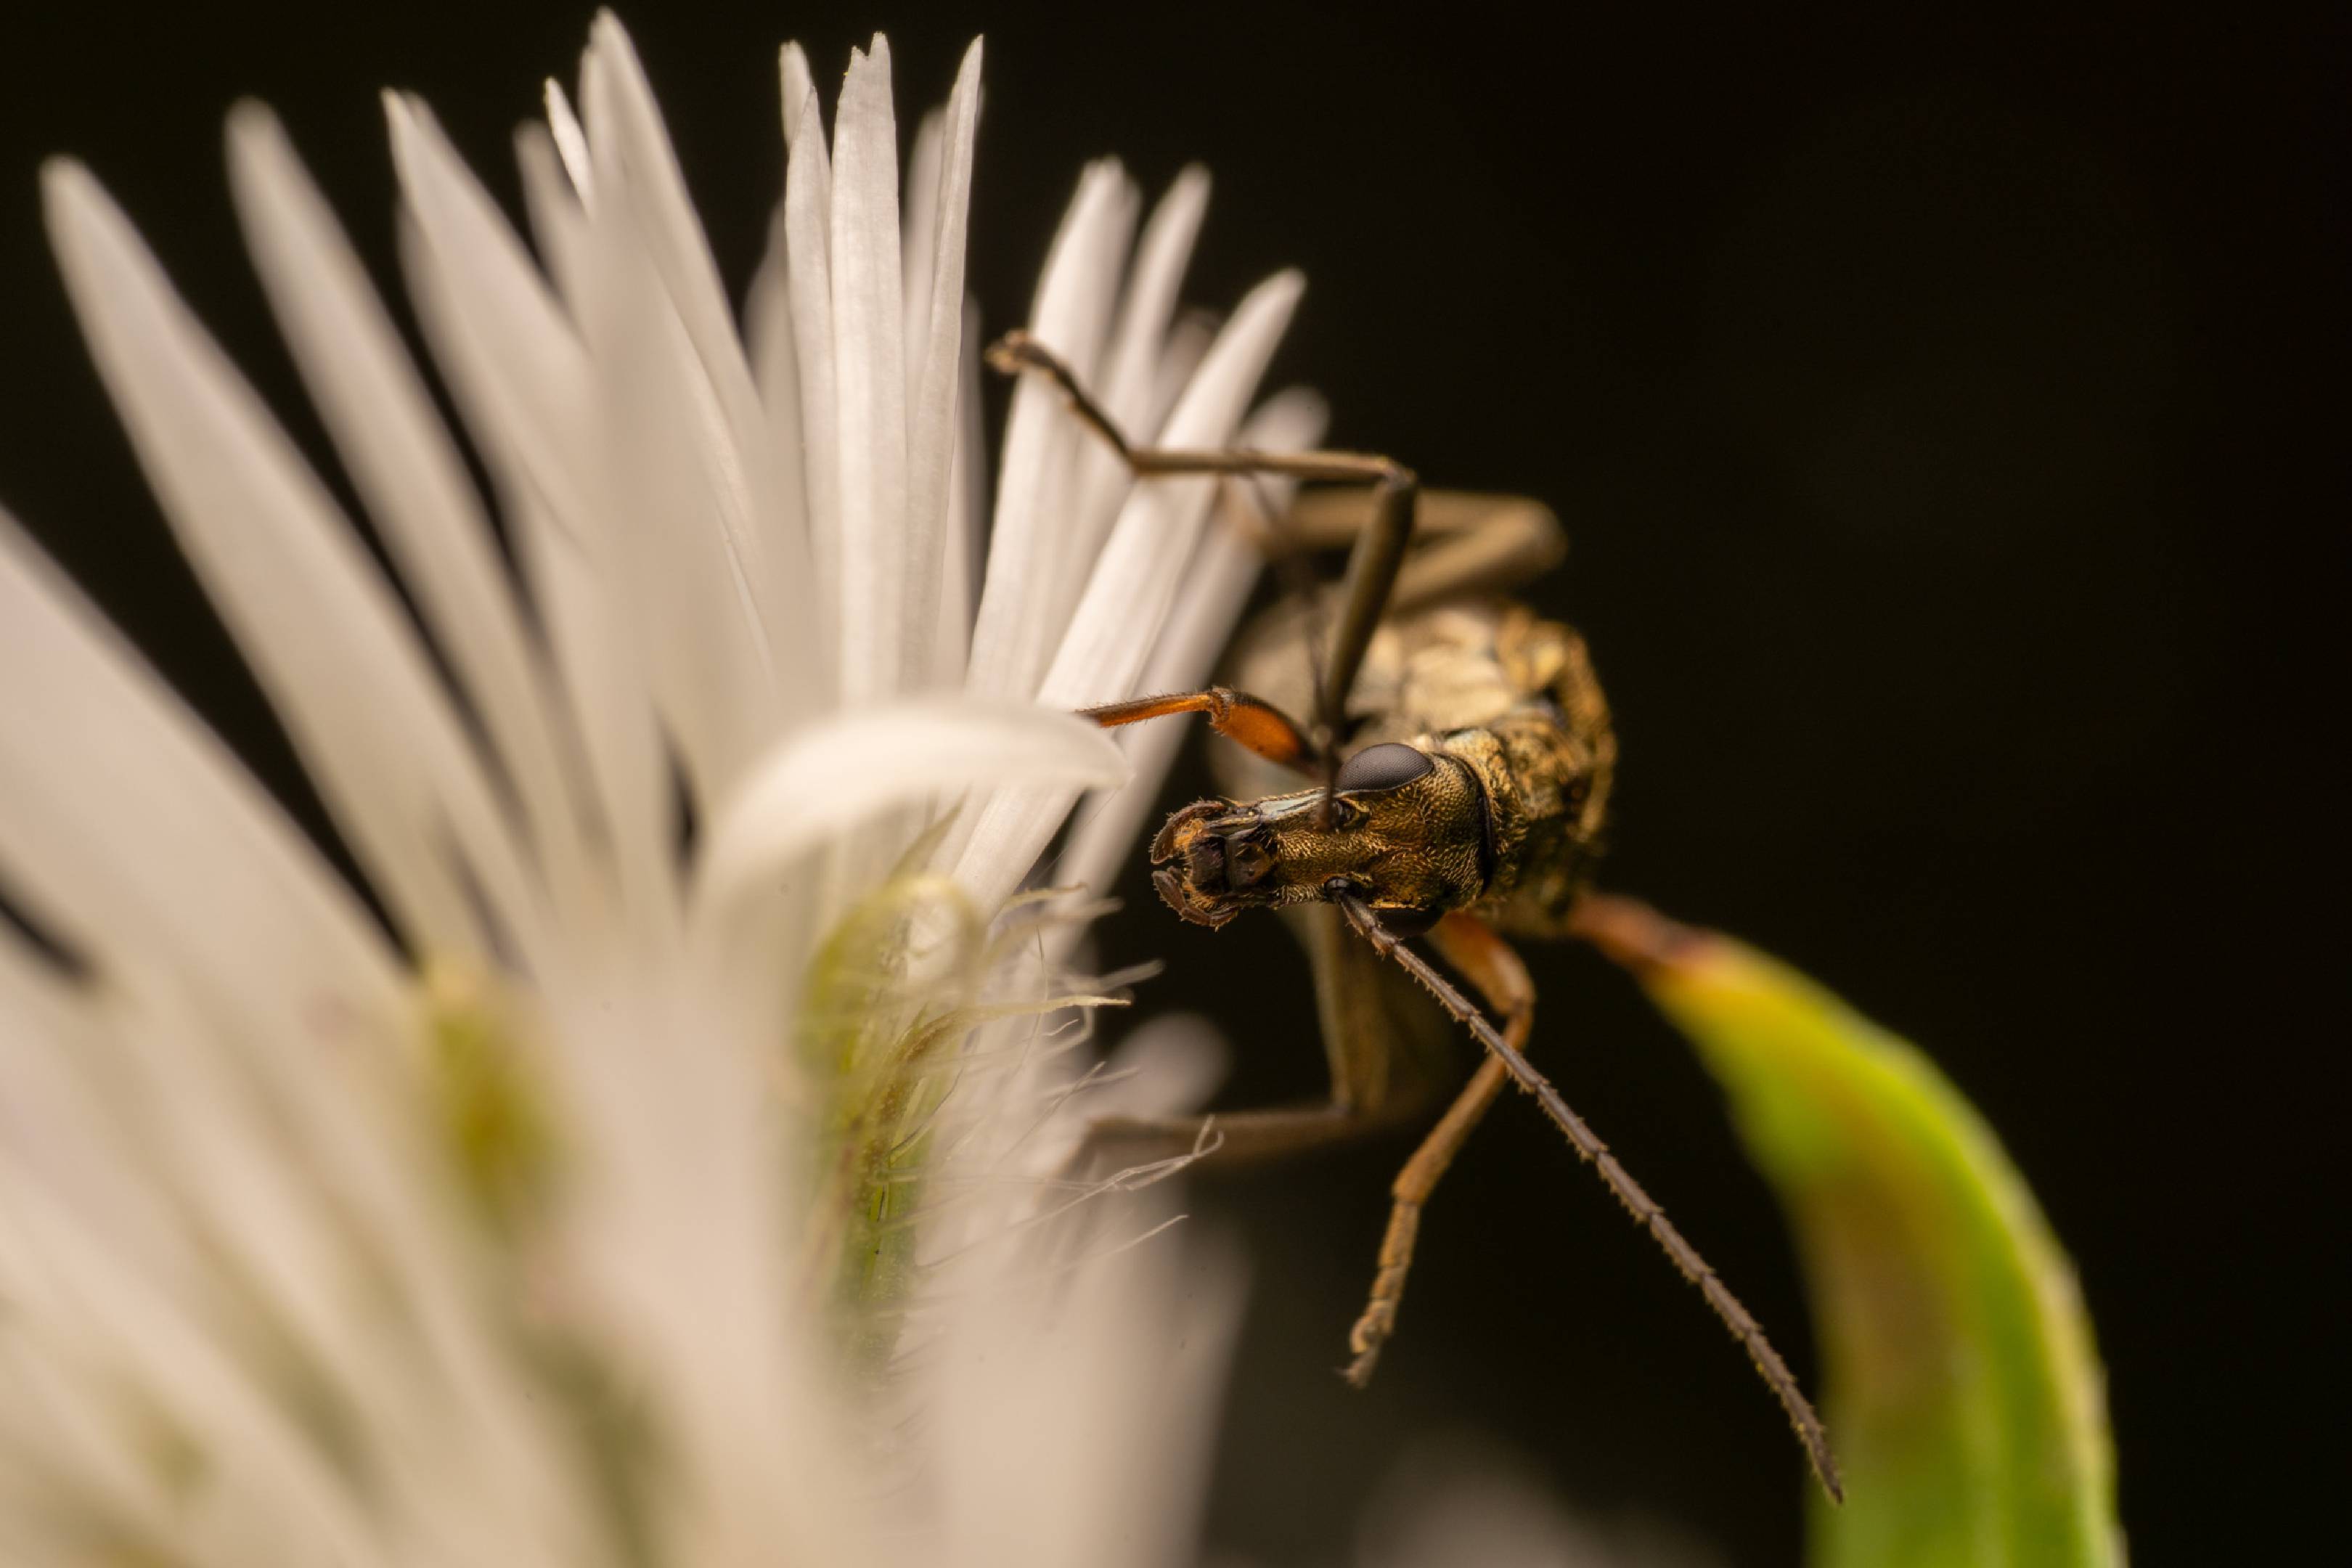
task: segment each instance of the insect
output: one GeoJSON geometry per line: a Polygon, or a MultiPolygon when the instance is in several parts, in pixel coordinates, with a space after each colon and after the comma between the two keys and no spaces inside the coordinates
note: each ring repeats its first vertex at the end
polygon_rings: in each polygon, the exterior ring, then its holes
{"type": "Polygon", "coordinates": [[[1150,846],[1155,888],[1184,921],[1219,928],[1254,908],[1280,910],[1310,955],[1331,1085],[1326,1102],[1190,1118],[1104,1120],[1090,1130],[1089,1151],[1155,1160],[1202,1148],[1213,1120],[1218,1161],[1278,1154],[1419,1121],[1446,1079],[1395,991],[1400,970],[1473,1034],[1486,1054],[1399,1173],[1369,1301],[1350,1334],[1349,1382],[1364,1386],[1395,1327],[1424,1205],[1507,1079],[1529,1092],[1732,1331],[1782,1405],[1828,1494],[1843,1500],[1834,1459],[1818,1415],[1753,1317],[1527,1056],[1536,993],[1509,939],[1574,936],[1598,849],[1617,752],[1608,707],[1579,634],[1497,595],[1557,563],[1565,541],[1549,510],[1527,500],[1421,490],[1414,474],[1391,458],[1360,453],[1153,449],[1131,445],[1065,363],[1026,333],[1013,332],[989,351],[997,370],[1045,376],[1139,480],[1174,475],[1267,476],[1339,487],[1305,492],[1285,521],[1288,544],[1349,548],[1337,596],[1296,592],[1243,636],[1234,658],[1235,683],[1086,710],[1105,728],[1192,713],[1238,746],[1218,756],[1229,796],[1193,803],[1172,814],[1150,846]],[[1423,941],[1502,1020],[1499,1025],[1409,943],[1423,941]]]}

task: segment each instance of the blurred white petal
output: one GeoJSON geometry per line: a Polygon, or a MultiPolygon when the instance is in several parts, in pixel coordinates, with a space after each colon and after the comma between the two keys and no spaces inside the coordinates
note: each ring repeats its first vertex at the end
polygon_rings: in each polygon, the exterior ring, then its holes
{"type": "Polygon", "coordinates": [[[67,284],[96,359],[177,534],[291,732],[341,829],[416,942],[437,950],[485,958],[503,941],[530,958],[545,956],[545,919],[488,783],[403,613],[322,488],[246,384],[192,320],[119,210],[79,165],[55,163],[44,174],[47,213],[67,284]],[[486,930],[469,898],[469,881],[501,927],[486,930]]]}
{"type": "MultiPolygon", "coordinates": [[[[839,439],[841,696],[853,705],[895,695],[901,688],[902,662],[910,634],[908,593],[917,577],[912,556],[916,547],[937,551],[938,528],[908,529],[907,403],[896,122],[890,93],[887,47],[877,37],[871,54],[854,52],[836,110],[829,217],[833,358],[839,439]]],[[[935,583],[936,563],[926,563],[921,575],[935,583]]]]}
{"type": "Polygon", "coordinates": [[[560,886],[576,894],[584,885],[582,837],[572,789],[565,777],[544,676],[471,481],[387,315],[323,202],[269,111],[249,103],[232,112],[229,132],[231,178],[255,261],[309,386],[357,489],[418,597],[432,632],[448,652],[531,819],[531,842],[560,886]]]}

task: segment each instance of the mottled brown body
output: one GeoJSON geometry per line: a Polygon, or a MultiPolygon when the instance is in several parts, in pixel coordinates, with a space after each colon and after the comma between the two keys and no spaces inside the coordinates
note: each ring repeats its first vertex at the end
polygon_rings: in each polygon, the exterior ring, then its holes
{"type": "MultiPolygon", "coordinates": [[[[1402,742],[1466,768],[1477,790],[1479,840],[1453,853],[1475,852],[1475,870],[1430,863],[1445,854],[1424,838],[1373,865],[1365,878],[1376,908],[1465,909],[1511,935],[1560,937],[1600,851],[1617,749],[1609,712],[1582,638],[1572,629],[1510,601],[1473,596],[1432,605],[1383,623],[1373,636],[1346,707],[1342,760],[1378,743],[1402,742]]],[[[1327,618],[1286,603],[1266,613],[1243,637],[1233,667],[1233,685],[1294,712],[1312,701],[1312,669],[1304,638],[1327,618]]],[[[1239,748],[1220,748],[1214,756],[1219,780],[1237,800],[1269,795],[1295,784],[1295,776],[1239,748]]]]}

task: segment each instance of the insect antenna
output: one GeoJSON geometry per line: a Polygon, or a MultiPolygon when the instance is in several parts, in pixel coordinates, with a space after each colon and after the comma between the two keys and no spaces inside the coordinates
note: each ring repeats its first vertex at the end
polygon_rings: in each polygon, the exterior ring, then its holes
{"type": "Polygon", "coordinates": [[[1466,995],[1383,924],[1352,888],[1341,882],[1331,889],[1333,899],[1359,934],[1419,981],[1535,1098],[1584,1160],[1595,1166],[1612,1193],[1647,1230],[1685,1278],[1698,1287],[1706,1300],[1748,1353],[1760,1376],[1780,1402],[1823,1487],[1834,1502],[1844,1500],[1832,1451],[1819,1416],[1757,1321],[1548,1079],[1486,1017],[1466,995]]]}

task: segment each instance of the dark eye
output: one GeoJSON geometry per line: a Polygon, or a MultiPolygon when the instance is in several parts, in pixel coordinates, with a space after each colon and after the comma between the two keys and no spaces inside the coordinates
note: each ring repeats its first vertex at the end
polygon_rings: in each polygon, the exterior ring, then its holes
{"type": "Polygon", "coordinates": [[[1335,787],[1347,792],[1374,792],[1394,789],[1431,773],[1434,763],[1425,752],[1405,743],[1387,742],[1368,747],[1347,759],[1339,768],[1335,787]]]}

